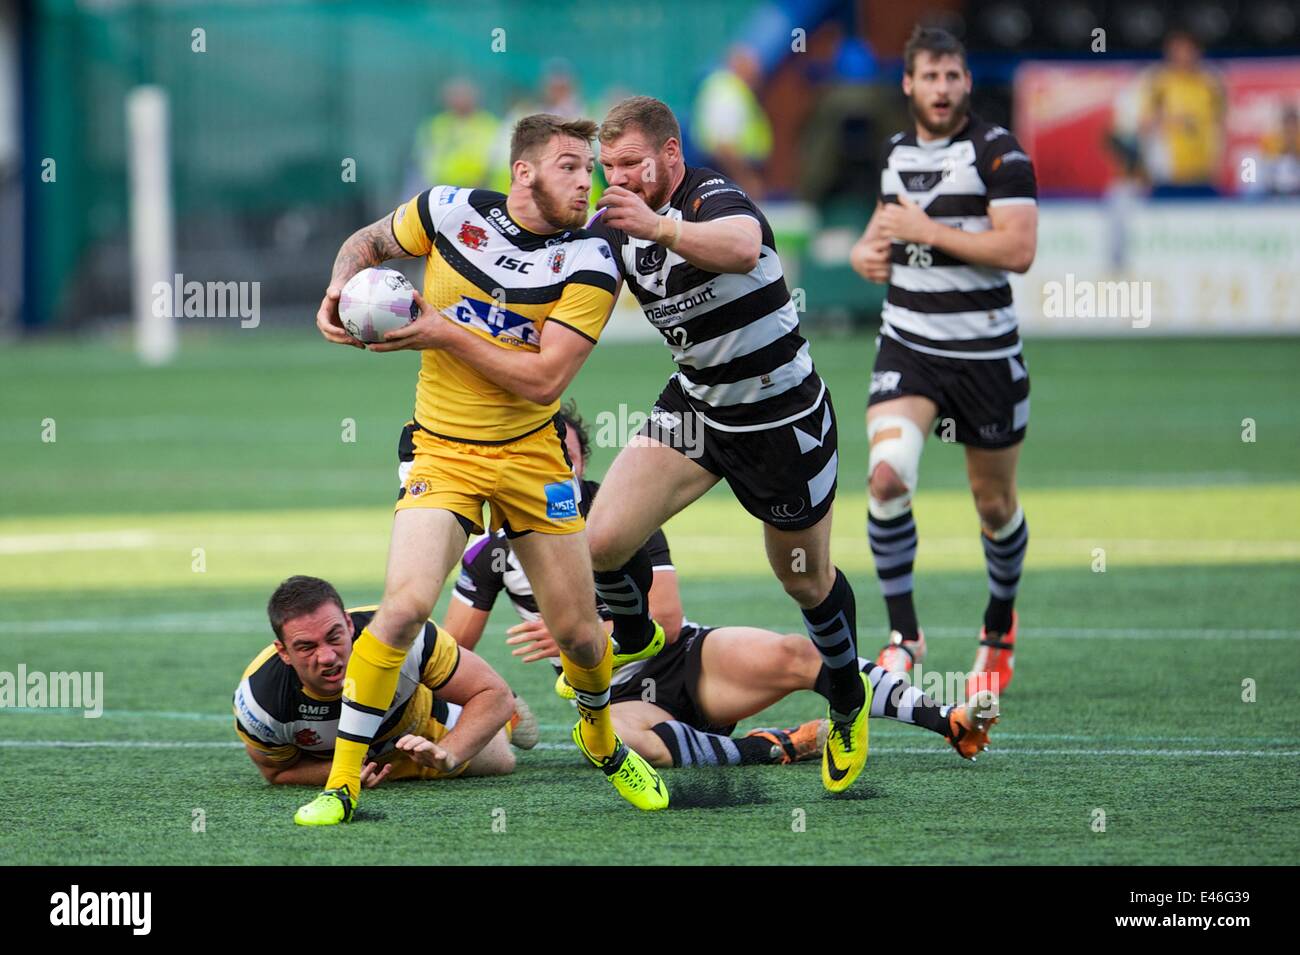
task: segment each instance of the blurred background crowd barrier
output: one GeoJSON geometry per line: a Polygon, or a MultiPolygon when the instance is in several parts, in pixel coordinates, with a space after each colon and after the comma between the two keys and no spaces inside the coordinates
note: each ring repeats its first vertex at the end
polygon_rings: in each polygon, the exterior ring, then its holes
{"type": "MultiPolygon", "coordinates": [[[[0,0],[0,329],[20,335],[124,322],[132,312],[128,93],[141,86],[165,93],[174,268],[189,282],[259,282],[262,323],[310,323],[339,243],[350,232],[438,181],[504,188],[510,124],[535,109],[600,118],[611,103],[633,92],[660,96],[682,117],[688,158],[726,171],[756,195],[773,223],[792,286],[802,288],[807,321],[834,327],[869,323],[877,317],[885,289],[857,279],[846,260],[876,201],[884,140],[909,122],[900,87],[902,44],[918,20],[950,27],[969,44],[976,113],[1011,128],[1035,162],[1042,199],[1038,261],[1018,282],[1017,300],[1027,333],[1093,334],[1115,329],[1050,304],[1076,280],[1151,282],[1153,331],[1165,333],[1300,332],[1300,13],[1288,0],[1062,0],[1053,4],[1016,0],[669,0],[637,6],[558,0],[547,2],[130,2],[126,0],[0,0]]],[[[614,324],[627,335],[649,328],[626,316],[614,324]]]]}

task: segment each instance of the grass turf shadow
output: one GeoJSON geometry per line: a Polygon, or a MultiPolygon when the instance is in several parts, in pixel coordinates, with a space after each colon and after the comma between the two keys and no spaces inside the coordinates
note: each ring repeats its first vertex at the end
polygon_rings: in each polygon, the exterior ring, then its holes
{"type": "Polygon", "coordinates": [[[741,772],[724,771],[710,773],[674,774],[670,782],[670,809],[722,809],[745,805],[760,805],[772,802],[765,790],[753,777],[741,772]]]}

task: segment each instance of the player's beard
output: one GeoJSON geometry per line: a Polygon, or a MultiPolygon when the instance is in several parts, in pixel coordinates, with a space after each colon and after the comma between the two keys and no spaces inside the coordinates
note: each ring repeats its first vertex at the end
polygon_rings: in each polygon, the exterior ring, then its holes
{"type": "Polygon", "coordinates": [[[965,121],[969,111],[970,101],[970,94],[963,91],[960,97],[950,100],[951,106],[948,121],[936,124],[926,120],[924,112],[918,104],[916,94],[909,97],[909,109],[916,123],[934,138],[944,138],[956,132],[965,121]]]}
{"type": "Polygon", "coordinates": [[[568,199],[551,191],[544,176],[538,173],[532,187],[532,196],[539,212],[548,223],[557,230],[580,228],[585,224],[587,216],[587,208],[577,209],[571,206],[568,199]]]}
{"type": "Polygon", "coordinates": [[[657,210],[666,205],[671,197],[669,192],[671,185],[666,163],[661,162],[657,157],[652,159],[653,178],[642,182],[643,199],[651,210],[657,210]]]}

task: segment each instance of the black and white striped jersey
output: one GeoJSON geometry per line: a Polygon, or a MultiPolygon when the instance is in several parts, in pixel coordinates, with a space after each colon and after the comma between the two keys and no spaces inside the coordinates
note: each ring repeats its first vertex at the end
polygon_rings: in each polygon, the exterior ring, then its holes
{"type": "MultiPolygon", "coordinates": [[[[882,315],[882,333],[919,352],[953,358],[994,359],[1019,354],[1021,347],[1007,271],[970,264],[925,244],[893,242],[890,281],[882,315]]],[[[882,169],[881,200],[895,203],[904,192],[937,222],[973,233],[990,229],[989,207],[1036,203],[1036,180],[1030,159],[1007,130],[971,115],[961,130],[949,138],[919,143],[914,130],[897,134],[888,141],[882,169]]]]}
{"type": "Polygon", "coordinates": [[[798,315],[786,285],[772,230],[760,210],[735,183],[711,169],[687,167],[683,180],[659,213],[686,222],[703,222],[742,216],[756,218],[762,230],[762,249],[757,265],[746,274],[719,274],[696,267],[665,246],[631,236],[603,224],[598,213],[588,229],[607,238],[622,275],[653,326],[660,331],[679,369],[675,376],[692,407],[712,426],[731,431],[765,430],[801,417],[817,405],[824,387],[814,368],[807,342],[800,336],[798,315]]]}

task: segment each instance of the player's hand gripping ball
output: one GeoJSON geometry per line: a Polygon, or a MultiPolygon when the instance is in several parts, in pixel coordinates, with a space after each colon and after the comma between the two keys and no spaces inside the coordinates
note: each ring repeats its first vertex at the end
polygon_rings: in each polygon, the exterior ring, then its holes
{"type": "Polygon", "coordinates": [[[414,287],[400,272],[388,268],[373,267],[364,269],[347,282],[342,291],[339,302],[339,315],[344,328],[355,338],[366,343],[382,342],[385,333],[405,326],[417,317],[419,310],[414,298],[414,287]]]}

